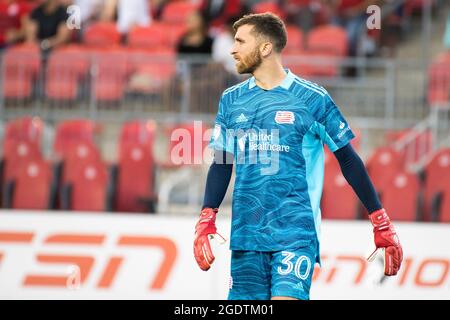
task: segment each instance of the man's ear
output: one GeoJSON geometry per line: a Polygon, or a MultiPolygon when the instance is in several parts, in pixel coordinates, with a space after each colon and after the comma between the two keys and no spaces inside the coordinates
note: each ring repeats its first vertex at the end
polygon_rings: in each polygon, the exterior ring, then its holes
{"type": "Polygon", "coordinates": [[[272,53],[273,49],[273,44],[270,42],[263,42],[260,46],[260,50],[262,57],[266,57],[270,55],[272,53]]]}

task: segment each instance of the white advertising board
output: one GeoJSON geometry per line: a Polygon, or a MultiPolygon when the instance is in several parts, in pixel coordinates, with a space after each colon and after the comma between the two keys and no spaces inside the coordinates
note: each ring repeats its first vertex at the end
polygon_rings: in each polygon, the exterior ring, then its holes
{"type": "MultiPolygon", "coordinates": [[[[178,217],[166,215],[106,214],[62,212],[52,212],[0,211],[0,299],[166,299],[171,300],[226,299],[228,290],[230,254],[227,243],[221,246],[212,241],[216,260],[209,272],[202,272],[197,266],[193,256],[193,240],[196,217],[178,217]]],[[[324,221],[322,225],[321,246],[322,268],[315,267],[310,299],[450,299],[450,224],[395,223],[404,251],[404,260],[398,276],[386,278],[382,274],[383,263],[381,257],[370,264],[365,259],[373,249],[372,230],[369,221],[324,221]]],[[[229,238],[230,220],[218,218],[217,223],[219,232],[229,238]]]]}

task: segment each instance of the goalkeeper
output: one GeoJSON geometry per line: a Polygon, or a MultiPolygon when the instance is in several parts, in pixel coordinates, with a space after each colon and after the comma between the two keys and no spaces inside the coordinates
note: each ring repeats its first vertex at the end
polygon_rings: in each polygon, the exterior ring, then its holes
{"type": "Polygon", "coordinates": [[[195,259],[202,270],[208,270],[215,259],[210,246],[209,236],[217,233],[215,222],[219,207],[224,197],[235,165],[236,177],[233,196],[231,236],[231,282],[228,299],[309,299],[312,275],[315,263],[320,263],[320,200],[322,191],[324,168],[323,143],[327,144],[338,160],[344,176],[368,211],[373,228],[376,250],[383,247],[385,256],[385,274],[389,276],[397,274],[403,258],[402,249],[394,228],[376,193],[362,161],[349,142],[354,136],[347,122],[325,89],[295,75],[281,65],[281,52],[287,41],[286,30],[283,22],[275,15],[264,13],[244,16],[234,24],[235,38],[231,53],[236,61],[236,68],[239,73],[253,75],[249,79],[224,91],[221,97],[210,146],[215,150],[215,157],[208,173],[203,207],[196,228],[194,247],[195,259]]]}

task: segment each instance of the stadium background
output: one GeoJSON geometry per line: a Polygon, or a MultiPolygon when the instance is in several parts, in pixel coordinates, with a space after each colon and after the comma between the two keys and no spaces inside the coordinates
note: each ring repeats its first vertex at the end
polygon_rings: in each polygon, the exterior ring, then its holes
{"type": "MultiPolygon", "coordinates": [[[[365,23],[368,17],[355,16],[358,28],[351,30],[336,24],[340,11],[332,11],[326,1],[312,0],[273,1],[145,1],[104,1],[107,6],[92,6],[103,1],[51,0],[64,8],[74,5],[62,19],[74,27],[56,48],[48,49],[43,39],[17,39],[10,44],[7,28],[27,26],[27,16],[39,19],[33,10],[43,1],[2,0],[0,4],[0,138],[1,143],[0,278],[0,299],[98,299],[225,299],[228,287],[229,257],[227,245],[215,247],[217,261],[210,272],[204,273],[197,268],[192,253],[193,230],[200,208],[211,155],[206,147],[221,91],[246,78],[235,74],[227,56],[230,37],[226,26],[243,12],[275,12],[288,21],[288,45],[283,55],[284,64],[295,73],[320,84],[328,90],[357,134],[354,144],[365,162],[383,203],[396,226],[405,251],[404,263],[398,277],[386,279],[381,274],[382,260],[369,265],[364,259],[372,248],[372,232],[364,210],[341,174],[337,163],[327,150],[322,208],[323,227],[322,240],[323,268],[315,270],[311,299],[449,299],[450,269],[450,116],[450,23],[448,2],[435,0],[397,0],[375,2],[381,7],[381,29],[369,30],[365,23]],[[198,36],[202,46],[188,44],[198,36]]],[[[232,182],[221,208],[218,228],[228,236],[232,182]]]]}

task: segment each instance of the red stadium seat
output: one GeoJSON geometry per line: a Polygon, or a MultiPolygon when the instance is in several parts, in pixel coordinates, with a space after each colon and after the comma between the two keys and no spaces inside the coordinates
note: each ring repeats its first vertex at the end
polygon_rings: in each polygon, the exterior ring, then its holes
{"type": "Polygon", "coordinates": [[[444,87],[440,88],[434,88],[430,87],[428,91],[428,102],[434,107],[440,105],[446,104],[450,99],[450,93],[448,89],[444,87]]]}
{"type": "Polygon", "coordinates": [[[15,149],[19,143],[24,142],[34,145],[36,150],[40,150],[42,134],[44,125],[40,118],[36,117],[30,117],[26,117],[20,118],[7,122],[4,135],[3,144],[3,155],[6,159],[11,153],[17,152],[15,149]]]}
{"type": "Polygon", "coordinates": [[[23,117],[7,122],[4,130],[3,149],[3,155],[0,161],[0,195],[3,191],[4,181],[15,176],[18,166],[26,160],[35,157],[40,157],[40,150],[43,125],[42,121],[37,117],[23,117]]]}
{"type": "Polygon", "coordinates": [[[403,160],[402,155],[390,147],[382,147],[375,149],[372,155],[368,160],[366,164],[367,169],[370,176],[374,184],[377,191],[379,192],[384,189],[386,185],[390,183],[391,179],[399,172],[403,171],[403,160]]]}
{"type": "Polygon", "coordinates": [[[193,13],[199,9],[198,4],[194,3],[191,1],[172,1],[167,3],[163,10],[161,20],[164,22],[175,24],[182,24],[186,23],[186,19],[193,13]]]}
{"type": "Polygon", "coordinates": [[[430,65],[428,71],[428,102],[431,106],[435,107],[440,105],[445,104],[449,101],[450,83],[450,55],[446,54],[440,56],[433,61],[430,65]]]}
{"type": "Polygon", "coordinates": [[[79,82],[87,76],[89,65],[89,57],[88,50],[78,46],[71,45],[54,50],[49,58],[47,69],[46,84],[45,88],[46,96],[51,99],[64,100],[74,100],[77,96],[79,92],[79,82]]]}
{"type": "Polygon", "coordinates": [[[130,51],[129,58],[130,80],[127,89],[128,92],[141,93],[161,93],[163,88],[166,86],[175,75],[176,69],[176,55],[174,50],[168,48],[148,51],[130,51]]]}
{"type": "Polygon", "coordinates": [[[130,48],[134,48],[152,50],[169,47],[170,48],[175,49],[180,39],[186,30],[186,26],[183,24],[176,24],[164,22],[155,22],[148,26],[145,27],[139,26],[134,27],[128,34],[128,45],[130,48]]]}
{"type": "Polygon", "coordinates": [[[321,201],[322,217],[325,219],[348,219],[352,220],[357,218],[358,200],[352,188],[348,183],[342,174],[340,168],[339,163],[331,152],[327,151],[326,153],[325,166],[325,172],[323,189],[323,193],[321,201]]]}
{"type": "Polygon", "coordinates": [[[104,211],[107,209],[108,181],[108,177],[106,165],[99,161],[90,161],[92,162],[87,162],[77,168],[73,175],[74,179],[70,182],[67,196],[68,202],[64,206],[71,210],[82,211],[104,211]]]}
{"type": "Polygon", "coordinates": [[[96,51],[93,55],[93,61],[97,67],[97,73],[92,83],[92,92],[96,100],[106,102],[117,102],[123,98],[129,69],[128,62],[128,51],[116,48],[116,49],[96,51]]]}
{"type": "Polygon", "coordinates": [[[275,1],[261,1],[263,2],[259,2],[254,5],[253,4],[252,11],[255,13],[261,13],[270,12],[275,14],[279,16],[281,19],[285,19],[286,15],[286,14],[275,1]]]}
{"type": "Polygon", "coordinates": [[[19,46],[12,47],[6,50],[3,59],[3,94],[6,99],[21,99],[30,98],[33,92],[35,83],[41,64],[40,51],[38,47],[33,45],[17,45],[19,46]]]}
{"type": "Polygon", "coordinates": [[[144,145],[152,149],[155,137],[156,123],[152,120],[148,120],[146,121],[133,121],[127,122],[122,126],[119,143],[119,149],[128,144],[139,144],[144,145]]]}
{"type": "Polygon", "coordinates": [[[2,179],[0,181],[2,188],[7,180],[15,179],[22,168],[31,160],[41,159],[42,157],[40,148],[43,129],[44,125],[40,118],[27,116],[25,117],[6,122],[4,134],[3,147],[2,172],[0,172],[0,176],[2,179]]]}
{"type": "Polygon", "coordinates": [[[70,209],[70,190],[67,189],[80,179],[80,175],[86,167],[92,164],[101,163],[101,154],[95,145],[90,141],[81,141],[77,142],[73,141],[68,143],[62,154],[60,159],[61,161],[57,171],[58,190],[57,197],[57,206],[60,206],[65,209],[70,209]]]}
{"type": "Polygon", "coordinates": [[[36,145],[24,141],[18,143],[10,150],[10,154],[4,158],[3,167],[3,183],[16,179],[25,166],[31,161],[40,161],[42,158],[40,151],[36,145]]]}
{"type": "Polygon", "coordinates": [[[156,201],[155,190],[155,162],[153,156],[153,150],[156,125],[154,121],[132,121],[124,124],[120,137],[118,155],[117,176],[115,204],[117,211],[128,212],[154,212],[154,205],[156,201]]]}
{"type": "Polygon", "coordinates": [[[155,169],[154,160],[149,147],[139,143],[127,143],[122,146],[119,152],[117,183],[116,204],[116,210],[123,212],[154,212],[154,207],[156,199],[155,188],[155,169]]]}
{"type": "Polygon", "coordinates": [[[90,142],[80,142],[71,144],[67,147],[62,160],[63,161],[62,180],[65,183],[73,181],[76,179],[76,175],[79,170],[78,168],[84,166],[88,163],[101,161],[101,156],[100,152],[96,146],[90,142]]]}
{"type": "Polygon", "coordinates": [[[84,35],[83,42],[86,46],[93,48],[104,48],[116,46],[120,44],[120,40],[121,36],[117,29],[116,24],[111,22],[97,22],[90,25],[87,29],[84,35]]]}
{"type": "Polygon", "coordinates": [[[165,46],[167,34],[166,33],[166,25],[161,23],[156,22],[148,26],[137,26],[131,29],[128,35],[127,41],[130,48],[153,49],[156,47],[160,47],[165,46]]]}
{"type": "Polygon", "coordinates": [[[304,47],[304,35],[302,30],[296,26],[291,24],[289,26],[289,23],[286,27],[288,38],[284,52],[288,52],[293,51],[295,52],[303,49],[304,47]]]}
{"type": "Polygon", "coordinates": [[[184,165],[198,165],[204,163],[204,152],[209,143],[210,137],[210,129],[200,123],[191,123],[182,123],[168,126],[165,130],[169,141],[168,152],[168,158],[163,162],[159,162],[159,165],[166,168],[177,167],[184,165]]]}
{"type": "Polygon", "coordinates": [[[284,54],[283,55],[283,60],[285,65],[294,73],[304,78],[323,77],[334,77],[338,75],[339,71],[338,67],[339,63],[338,57],[334,54],[300,50],[296,51],[291,50],[284,54]]]}
{"type": "Polygon", "coordinates": [[[51,186],[52,178],[51,165],[42,159],[37,158],[35,159],[29,159],[23,162],[16,168],[15,177],[9,180],[12,182],[10,193],[11,208],[18,209],[36,209],[43,210],[50,209],[51,186]]]}
{"type": "Polygon", "coordinates": [[[64,158],[65,154],[75,146],[82,142],[87,144],[94,145],[95,136],[99,130],[99,126],[94,122],[90,120],[82,119],[78,119],[74,120],[69,120],[63,121],[57,126],[55,136],[53,148],[54,152],[58,158],[64,158]]]}
{"type": "Polygon", "coordinates": [[[424,217],[425,221],[432,221],[432,210],[433,202],[437,195],[445,190],[449,190],[450,180],[450,149],[446,148],[439,151],[428,164],[425,168],[424,202],[424,217]]]}
{"type": "Polygon", "coordinates": [[[439,214],[437,218],[437,221],[441,222],[450,223],[450,185],[447,185],[445,189],[442,192],[442,201],[440,207],[439,214]]]}
{"type": "Polygon", "coordinates": [[[420,184],[417,175],[405,172],[397,172],[381,191],[382,192],[382,196],[381,200],[385,209],[386,209],[390,216],[395,221],[414,221],[418,220],[418,214],[419,210],[418,203],[418,198],[420,190],[420,184]]]}
{"type": "Polygon", "coordinates": [[[307,49],[315,52],[324,53],[329,53],[340,56],[346,56],[348,52],[348,41],[347,34],[344,28],[336,26],[330,25],[320,26],[314,29],[308,34],[307,45],[307,49]]]}

